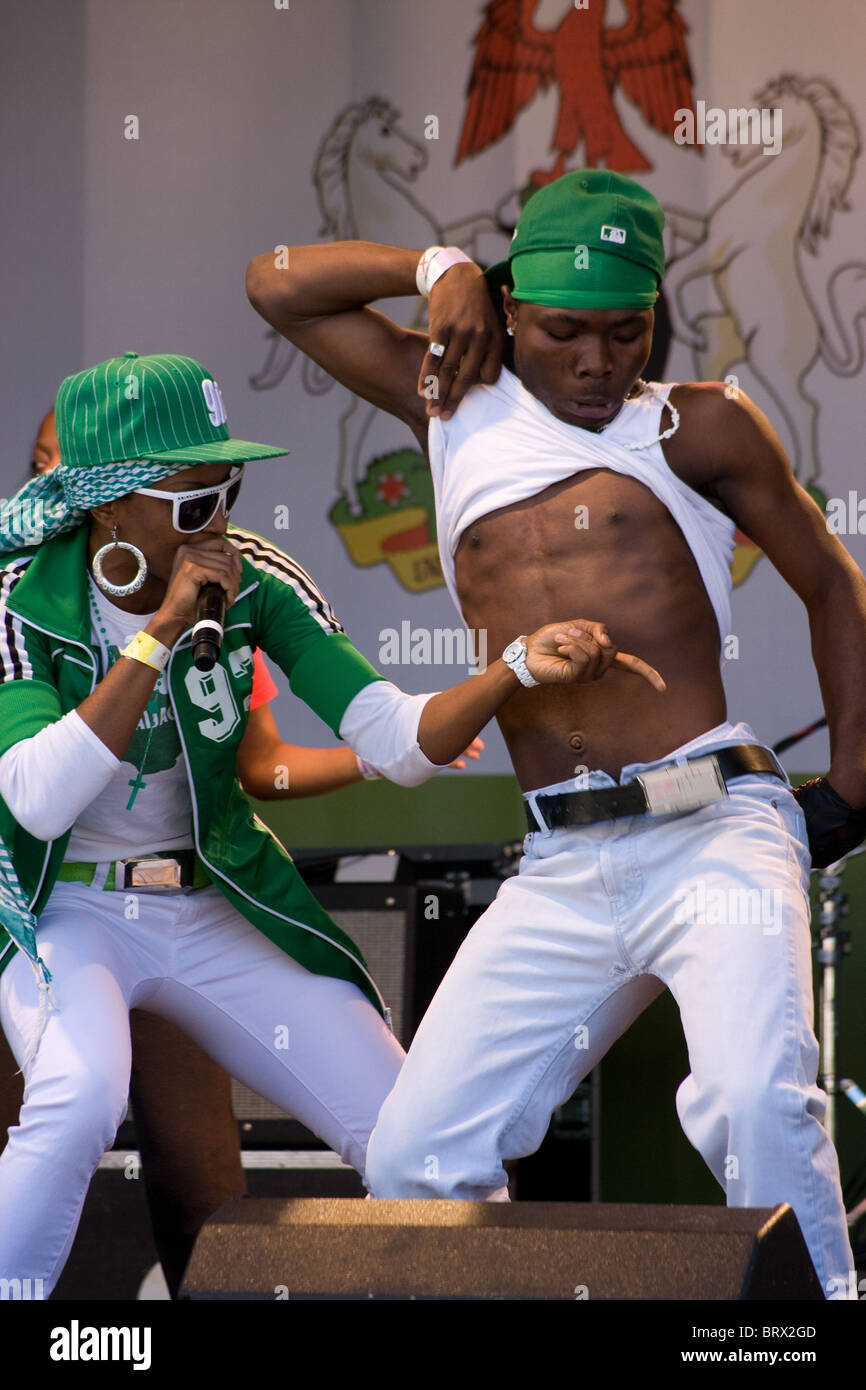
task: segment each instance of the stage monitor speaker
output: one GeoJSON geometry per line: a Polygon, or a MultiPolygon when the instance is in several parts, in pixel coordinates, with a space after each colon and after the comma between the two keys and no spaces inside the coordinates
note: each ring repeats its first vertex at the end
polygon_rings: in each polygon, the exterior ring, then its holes
{"type": "Polygon", "coordinates": [[[405,1299],[478,1300],[820,1300],[824,1297],[792,1209],[786,1205],[764,1209],[672,1206],[548,1203],[515,1204],[432,1200],[368,1201],[361,1199],[288,1200],[239,1198],[225,1204],[201,1229],[179,1296],[186,1299],[331,1300],[405,1299]]]}
{"type": "Polygon", "coordinates": [[[91,1180],[77,1233],[66,1264],[50,1297],[55,1301],[76,1300],[112,1301],[136,1299],[143,1279],[158,1259],[152,1233],[144,1187],[136,1155],[117,1154],[117,1164],[109,1168],[100,1168],[91,1180]]]}
{"type": "MultiPolygon", "coordinates": [[[[358,945],[387,1005],[391,1008],[394,1034],[407,1049],[428,1005],[468,929],[462,892],[440,881],[411,885],[388,883],[351,883],[316,886],[315,895],[333,919],[358,945]]],[[[273,1147],[303,1145],[306,1131],[279,1108],[239,1082],[232,1081],[233,1104],[245,1145],[273,1147]]]]}

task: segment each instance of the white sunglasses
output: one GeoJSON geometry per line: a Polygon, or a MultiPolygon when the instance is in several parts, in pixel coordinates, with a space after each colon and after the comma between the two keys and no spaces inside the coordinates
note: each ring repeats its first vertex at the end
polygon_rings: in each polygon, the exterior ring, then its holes
{"type": "Polygon", "coordinates": [[[193,490],[177,491],[149,488],[134,489],[138,494],[171,500],[173,504],[172,523],[175,530],[188,534],[204,530],[214,517],[221,502],[226,518],[236,502],[244,473],[244,466],[242,465],[220,484],[193,490]]]}

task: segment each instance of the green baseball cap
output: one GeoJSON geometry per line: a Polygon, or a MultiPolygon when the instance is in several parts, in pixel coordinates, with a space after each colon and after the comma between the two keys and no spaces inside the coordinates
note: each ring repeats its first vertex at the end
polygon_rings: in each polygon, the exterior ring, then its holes
{"type": "Polygon", "coordinates": [[[190,357],[168,354],[142,356],[132,351],[66,378],[60,385],[55,406],[55,420],[62,462],[68,468],[93,467],[108,463],[143,459],[189,466],[197,463],[242,462],[287,455],[287,449],[233,439],[228,432],[224,402],[216,381],[202,364],[190,357]]]}
{"type": "Polygon", "coordinates": [[[508,258],[484,272],[491,290],[498,297],[500,285],[508,284],[514,298],[547,305],[592,308],[649,308],[655,303],[665,267],[663,241],[664,213],[656,198],[639,184],[613,171],[589,169],[570,172],[534,193],[526,202],[514,233],[508,258]]]}

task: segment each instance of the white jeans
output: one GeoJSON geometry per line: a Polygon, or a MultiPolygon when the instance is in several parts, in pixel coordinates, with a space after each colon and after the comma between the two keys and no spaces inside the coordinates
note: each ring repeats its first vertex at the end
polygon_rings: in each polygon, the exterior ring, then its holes
{"type": "MultiPolygon", "coordinates": [[[[818,1053],[813,1021],[808,889],[810,863],[803,815],[789,788],[776,778],[754,775],[733,780],[729,797],[682,816],[632,816],[580,828],[528,834],[518,876],[504,882],[494,902],[470,931],[422,1021],[394,1089],[383,1106],[368,1148],[366,1185],[376,1197],[507,1198],[503,1160],[533,1153],[544,1138],[551,1115],[665,985],[680,1009],[691,1069],[676,1093],[679,1121],[735,1207],[792,1204],[824,1290],[831,1295],[854,1266],[847,1235],[836,1154],[821,1123],[826,1097],[816,1084],[818,1053]]],[[[622,768],[622,784],[640,771],[710,747],[756,740],[748,726],[725,723],[658,762],[622,768]]],[[[607,773],[589,773],[591,787],[615,785],[607,773]]],[[[574,790],[573,781],[543,791],[574,790]]]]}
{"type": "MultiPolygon", "coordinates": [[[[137,895],[139,920],[124,917],[126,894],[59,882],[39,919],[39,949],[51,972],[59,1011],[49,1010],[46,1028],[25,1077],[24,1105],[0,1160],[0,1278],[41,1278],[46,1298],[55,1285],[72,1244],[90,1179],[126,1112],[131,1062],[129,1009],[139,1007],[173,1020],[235,1077],[299,1119],[363,1174],[369,1132],[403,1062],[403,1051],[374,1007],[353,983],[308,972],[244,919],[213,886],[189,894],[137,895]]],[[[0,1020],[19,1065],[37,1022],[37,985],[29,963],[19,952],[0,977],[0,1020]]]]}

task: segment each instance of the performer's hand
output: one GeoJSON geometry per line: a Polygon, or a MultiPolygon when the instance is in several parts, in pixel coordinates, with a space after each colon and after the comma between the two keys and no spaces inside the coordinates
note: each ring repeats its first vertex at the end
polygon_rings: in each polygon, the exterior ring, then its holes
{"type": "Polygon", "coordinates": [[[178,622],[186,626],[195,621],[199,590],[206,583],[217,582],[226,590],[226,608],[230,607],[236,600],[240,585],[241,573],[241,554],[227,536],[213,536],[196,543],[184,543],[177,548],[165,595],[159,613],[160,619],[178,622]]]}
{"type": "Polygon", "coordinates": [[[866,839],[866,807],[855,809],[837,793],[826,777],[812,779],[793,789],[793,793],[800,804],[805,816],[813,867],[822,868],[840,859],[866,839]]]}
{"type": "Polygon", "coordinates": [[[484,742],[480,737],[476,737],[466,749],[462,756],[451,763],[450,767],[461,770],[465,769],[466,765],[465,758],[478,759],[485,746],[484,742]]]}
{"type": "Polygon", "coordinates": [[[658,672],[641,658],[618,651],[605,624],[578,619],[564,624],[548,624],[526,638],[526,666],[532,676],[541,683],[585,683],[599,679],[614,665],[643,677],[659,692],[666,690],[666,684],[658,672]]]}
{"type": "Polygon", "coordinates": [[[483,273],[475,263],[460,262],[451,267],[435,282],[428,300],[429,342],[445,345],[444,357],[435,356],[428,350],[423,360],[418,385],[418,393],[428,398],[427,415],[449,419],[469,388],[481,382],[492,384],[498,378],[502,361],[502,343],[501,328],[483,273]]]}

